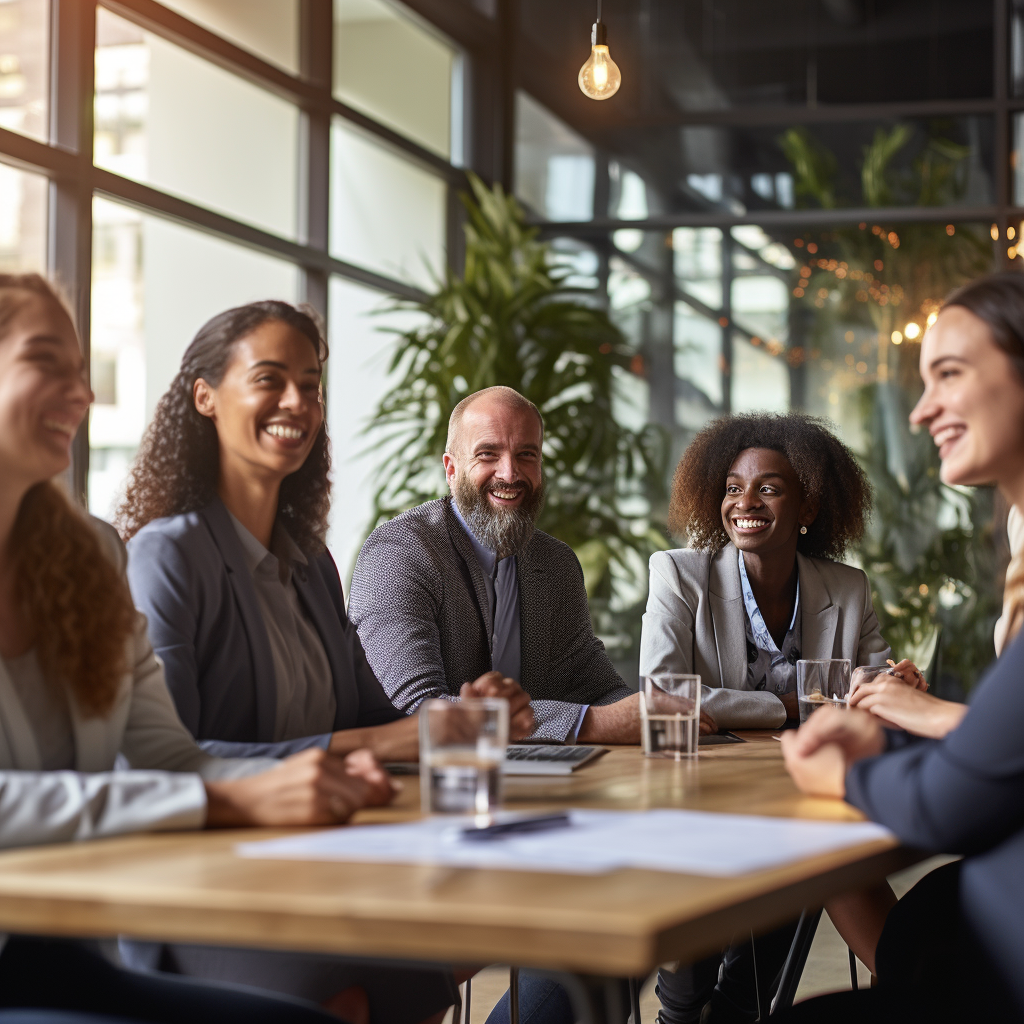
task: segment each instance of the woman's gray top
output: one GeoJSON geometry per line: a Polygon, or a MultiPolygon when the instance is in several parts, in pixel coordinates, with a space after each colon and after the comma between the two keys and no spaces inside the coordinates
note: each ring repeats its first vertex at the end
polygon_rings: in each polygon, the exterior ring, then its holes
{"type": "Polygon", "coordinates": [[[308,565],[308,560],[282,526],[275,526],[269,550],[235,517],[228,512],[242,545],[253,582],[272,656],[277,693],[277,702],[274,729],[274,742],[296,739],[331,731],[337,708],[330,667],[322,641],[301,605],[294,583],[293,567],[308,565]]]}

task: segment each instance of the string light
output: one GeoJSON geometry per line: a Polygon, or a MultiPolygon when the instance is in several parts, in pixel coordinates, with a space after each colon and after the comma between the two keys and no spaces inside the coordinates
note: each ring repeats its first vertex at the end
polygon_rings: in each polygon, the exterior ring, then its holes
{"type": "Polygon", "coordinates": [[[592,27],[592,49],[590,57],[581,68],[578,77],[578,83],[581,90],[588,97],[595,100],[606,100],[617,92],[621,84],[621,72],[611,57],[607,43],[607,29],[601,18],[601,0],[598,0],[596,20],[592,27]]]}

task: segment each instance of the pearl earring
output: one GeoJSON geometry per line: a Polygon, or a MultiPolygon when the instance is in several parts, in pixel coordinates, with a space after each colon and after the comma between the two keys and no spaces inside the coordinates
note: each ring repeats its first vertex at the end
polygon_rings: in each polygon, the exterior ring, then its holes
{"type": "Polygon", "coordinates": [[[804,535],[806,535],[808,531],[806,525],[800,527],[800,531],[799,532],[804,535]]]}

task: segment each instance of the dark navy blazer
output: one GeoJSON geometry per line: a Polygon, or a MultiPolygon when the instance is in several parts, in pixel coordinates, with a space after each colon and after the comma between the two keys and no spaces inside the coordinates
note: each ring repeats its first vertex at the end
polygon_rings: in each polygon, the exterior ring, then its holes
{"type": "Polygon", "coordinates": [[[960,883],[961,909],[1023,1013],[1024,1009],[1024,633],[987,672],[972,694],[971,709],[960,726],[941,741],[920,741],[853,765],[847,777],[847,800],[896,833],[905,844],[932,851],[964,854],[960,883]]]}
{"type": "Polygon", "coordinates": [[[303,607],[320,637],[330,665],[337,709],[334,723],[324,723],[324,734],[273,743],[277,695],[273,660],[254,585],[237,532],[223,503],[218,499],[200,511],[157,520],[146,525],[128,544],[128,578],[136,605],[147,616],[150,639],[165,668],[167,683],[183,722],[204,749],[218,756],[285,756],[313,746],[326,748],[332,731],[381,724],[405,717],[392,704],[368,664],[356,631],[346,615],[342,586],[329,552],[294,567],[293,580],[303,607]]]}

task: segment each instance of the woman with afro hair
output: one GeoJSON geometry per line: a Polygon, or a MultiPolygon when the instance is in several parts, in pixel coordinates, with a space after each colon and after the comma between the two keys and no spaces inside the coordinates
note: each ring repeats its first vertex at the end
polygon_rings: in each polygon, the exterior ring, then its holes
{"type": "MultiPolygon", "coordinates": [[[[873,608],[869,582],[863,571],[837,561],[862,534],[871,503],[870,486],[851,452],[819,421],[803,414],[756,413],[720,418],[703,429],[688,446],[676,470],[670,505],[670,529],[689,536],[692,547],[656,553],[650,560],[650,592],[642,629],[640,674],[698,673],[702,682],[702,707],[722,729],[775,729],[797,719],[796,662],[800,659],[848,658],[855,665],[884,665],[890,654],[873,608]]],[[[658,974],[662,1024],[755,1019],[759,1005],[753,971],[766,980],[779,975],[796,926],[790,925],[696,964],[658,974]]],[[[862,961],[873,970],[875,941],[894,898],[888,888],[835,901],[829,915],[862,961]]],[[[893,670],[908,685],[925,688],[924,679],[913,664],[904,660],[893,670]]]]}

